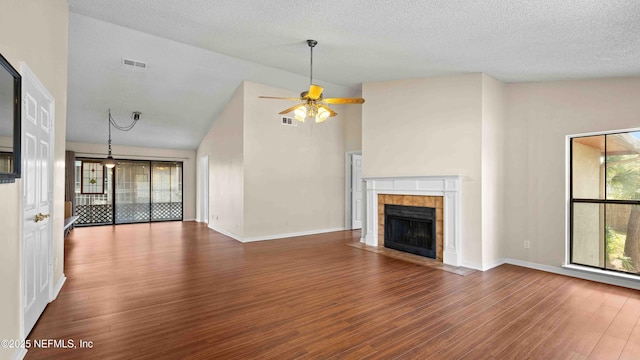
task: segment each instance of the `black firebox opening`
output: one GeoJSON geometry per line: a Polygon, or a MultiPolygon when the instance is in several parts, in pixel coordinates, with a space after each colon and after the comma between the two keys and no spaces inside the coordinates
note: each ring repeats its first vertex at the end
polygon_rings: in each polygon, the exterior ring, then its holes
{"type": "Polygon", "coordinates": [[[384,246],[390,248],[436,259],[436,245],[435,208],[427,207],[406,206],[385,204],[384,214],[385,218],[384,227],[384,246]]]}

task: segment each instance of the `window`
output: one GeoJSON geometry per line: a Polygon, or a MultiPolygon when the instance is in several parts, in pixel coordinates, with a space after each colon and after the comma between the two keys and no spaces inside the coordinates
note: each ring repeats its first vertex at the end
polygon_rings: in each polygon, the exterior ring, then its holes
{"type": "Polygon", "coordinates": [[[570,263],[613,271],[640,274],[640,131],[615,133],[578,137],[570,139],[571,152],[570,207],[570,263]]]}
{"type": "Polygon", "coordinates": [[[113,224],[113,192],[112,175],[113,169],[110,169],[102,167],[99,159],[80,159],[75,161],[75,195],[76,205],[75,212],[79,217],[76,223],[78,225],[92,225],[113,224]],[[97,176],[96,179],[103,178],[103,183],[100,188],[102,192],[92,191],[83,191],[83,181],[90,186],[95,186],[95,184],[91,184],[90,177],[85,178],[86,170],[97,164],[100,165],[100,169],[106,173],[97,176]]]}
{"type": "Polygon", "coordinates": [[[13,157],[14,159],[13,153],[9,152],[0,152],[0,172],[8,173],[12,172],[13,166],[13,157]]]}

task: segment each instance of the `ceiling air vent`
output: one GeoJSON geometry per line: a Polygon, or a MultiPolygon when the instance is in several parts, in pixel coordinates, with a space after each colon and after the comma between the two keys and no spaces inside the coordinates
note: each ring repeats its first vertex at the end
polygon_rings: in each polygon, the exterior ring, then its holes
{"type": "Polygon", "coordinates": [[[147,63],[140,61],[135,60],[126,58],[122,58],[122,64],[125,66],[129,66],[138,68],[142,69],[146,69],[147,67],[147,63]]]}

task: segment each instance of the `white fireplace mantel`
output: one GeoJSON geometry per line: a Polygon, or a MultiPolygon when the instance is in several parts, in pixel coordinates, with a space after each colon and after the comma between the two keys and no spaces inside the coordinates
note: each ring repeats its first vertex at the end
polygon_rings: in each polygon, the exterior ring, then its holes
{"type": "Polygon", "coordinates": [[[366,185],[366,234],[363,240],[367,245],[378,246],[378,194],[403,195],[442,196],[444,205],[443,214],[443,263],[454,266],[461,266],[462,253],[460,245],[461,235],[461,176],[457,175],[448,176],[397,177],[364,178],[366,185]]]}

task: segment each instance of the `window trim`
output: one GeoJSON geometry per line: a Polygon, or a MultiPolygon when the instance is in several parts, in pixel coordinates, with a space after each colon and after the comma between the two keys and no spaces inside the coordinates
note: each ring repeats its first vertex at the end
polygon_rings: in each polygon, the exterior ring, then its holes
{"type": "MultiPolygon", "coordinates": [[[[610,204],[619,203],[635,205],[640,203],[640,201],[630,200],[585,199],[572,199],[573,192],[572,177],[573,172],[572,149],[572,140],[576,138],[596,136],[611,135],[634,132],[640,132],[640,127],[635,128],[619,129],[576,134],[567,135],[565,142],[565,206],[565,252],[563,268],[589,272],[627,279],[640,279],[640,274],[627,272],[581,264],[571,262],[572,253],[573,217],[573,203],[593,203],[610,204]]],[[[606,140],[605,142],[605,153],[606,151],[606,140]]]]}

